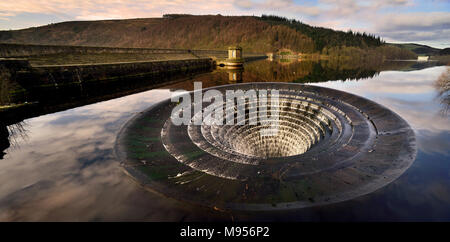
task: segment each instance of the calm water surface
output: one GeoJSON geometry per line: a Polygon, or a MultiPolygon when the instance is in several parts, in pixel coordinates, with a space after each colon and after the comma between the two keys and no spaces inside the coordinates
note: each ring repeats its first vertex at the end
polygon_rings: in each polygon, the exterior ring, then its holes
{"type": "Polygon", "coordinates": [[[5,151],[6,155],[0,161],[0,221],[108,221],[112,220],[131,221],[207,221],[216,220],[225,221],[254,220],[277,221],[285,220],[320,221],[419,221],[450,220],[450,118],[445,97],[439,96],[439,89],[434,83],[450,67],[440,66],[436,63],[420,63],[412,62],[383,64],[365,68],[349,68],[341,63],[285,62],[271,62],[266,60],[246,64],[244,72],[219,70],[160,88],[33,118],[8,126],[10,147],[5,151]],[[402,116],[415,130],[418,146],[417,160],[400,178],[376,192],[345,202],[324,206],[296,210],[271,212],[226,213],[183,203],[144,190],[123,172],[114,155],[114,144],[118,131],[133,115],[170,96],[171,91],[181,88],[189,90],[193,88],[193,81],[202,81],[204,87],[240,82],[262,81],[299,82],[334,88],[362,96],[384,105],[402,116]]]}

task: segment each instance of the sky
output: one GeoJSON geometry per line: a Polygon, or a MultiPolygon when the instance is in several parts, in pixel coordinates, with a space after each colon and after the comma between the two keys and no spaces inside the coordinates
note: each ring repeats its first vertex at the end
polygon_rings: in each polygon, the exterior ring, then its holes
{"type": "Polygon", "coordinates": [[[450,0],[290,0],[139,0],[1,0],[0,5],[0,30],[19,29],[66,21],[158,17],[168,13],[207,14],[236,15],[252,15],[271,14],[296,19],[308,24],[342,30],[350,30],[371,33],[380,36],[388,42],[400,43],[411,42],[425,44],[439,48],[450,47],[450,0]]]}

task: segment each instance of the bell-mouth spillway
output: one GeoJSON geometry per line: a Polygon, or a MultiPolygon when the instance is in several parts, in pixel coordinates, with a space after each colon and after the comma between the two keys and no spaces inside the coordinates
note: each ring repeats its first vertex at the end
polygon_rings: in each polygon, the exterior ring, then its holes
{"type": "MultiPolygon", "coordinates": [[[[178,104],[168,99],[153,106],[132,118],[121,130],[116,141],[116,153],[127,173],[147,188],[174,199],[224,210],[264,210],[301,208],[349,200],[373,192],[398,178],[413,162],[417,153],[414,133],[406,121],[390,110],[370,100],[338,90],[314,86],[288,83],[250,83],[228,85],[210,88],[225,94],[228,90],[277,90],[277,103],[246,100],[243,108],[247,111],[252,106],[257,114],[265,110],[276,111],[277,122],[249,122],[256,118],[246,111],[243,122],[227,124],[203,123],[196,125],[192,122],[175,126],[172,112],[178,104]]],[[[208,116],[210,102],[205,102],[201,111],[192,114],[192,119],[208,116]]],[[[219,108],[223,110],[224,118],[231,113],[235,116],[223,102],[219,108]]],[[[210,89],[202,89],[203,93],[210,89]]]]}

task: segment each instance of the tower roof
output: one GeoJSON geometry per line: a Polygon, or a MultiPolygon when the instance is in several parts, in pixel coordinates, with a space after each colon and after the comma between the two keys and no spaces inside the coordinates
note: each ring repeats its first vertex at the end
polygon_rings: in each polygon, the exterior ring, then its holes
{"type": "Polygon", "coordinates": [[[229,50],[235,49],[242,50],[242,47],[238,46],[229,46],[228,49],[229,50]]]}

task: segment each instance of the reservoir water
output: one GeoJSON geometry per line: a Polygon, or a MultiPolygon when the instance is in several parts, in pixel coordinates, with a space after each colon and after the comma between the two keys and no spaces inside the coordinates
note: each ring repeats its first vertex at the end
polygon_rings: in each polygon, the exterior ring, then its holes
{"type": "Polygon", "coordinates": [[[375,65],[366,64],[355,67],[355,63],[316,62],[283,60],[277,61],[264,60],[247,63],[243,70],[220,70],[188,77],[157,89],[141,90],[136,93],[23,120],[8,126],[9,136],[0,139],[8,139],[9,147],[4,150],[5,155],[0,160],[0,221],[207,221],[450,221],[450,150],[449,67],[437,62],[387,62],[375,65]],[[148,191],[123,172],[114,152],[115,141],[121,127],[135,115],[170,96],[172,92],[178,89],[192,90],[194,81],[201,81],[205,87],[244,82],[295,82],[337,89],[367,98],[380,104],[395,112],[408,122],[415,132],[418,151],[416,159],[408,170],[393,182],[369,194],[335,204],[283,211],[261,212],[249,212],[219,211],[186,203],[148,191]]]}

